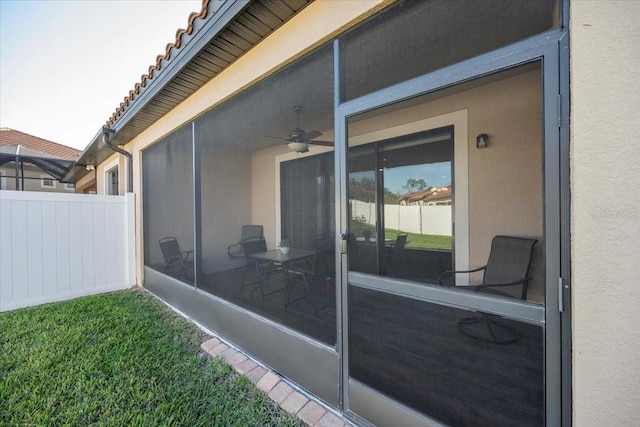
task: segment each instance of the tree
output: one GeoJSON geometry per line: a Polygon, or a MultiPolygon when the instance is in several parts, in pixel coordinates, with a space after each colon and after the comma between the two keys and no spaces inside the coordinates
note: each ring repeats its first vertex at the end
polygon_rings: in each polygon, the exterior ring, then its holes
{"type": "Polygon", "coordinates": [[[419,179],[409,178],[406,183],[402,188],[406,189],[409,193],[416,191],[422,191],[428,189],[428,186],[425,180],[421,178],[419,179]]]}

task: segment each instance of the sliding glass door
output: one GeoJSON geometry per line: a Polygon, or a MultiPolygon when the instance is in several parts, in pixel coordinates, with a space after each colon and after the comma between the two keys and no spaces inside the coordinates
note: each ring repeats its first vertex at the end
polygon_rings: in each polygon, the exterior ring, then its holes
{"type": "Polygon", "coordinates": [[[349,263],[352,271],[415,279],[436,279],[442,272],[452,269],[453,205],[454,198],[453,173],[453,128],[450,126],[367,143],[357,143],[349,149],[348,168],[348,184],[350,247],[349,263]],[[427,263],[432,268],[424,268],[427,263]]]}

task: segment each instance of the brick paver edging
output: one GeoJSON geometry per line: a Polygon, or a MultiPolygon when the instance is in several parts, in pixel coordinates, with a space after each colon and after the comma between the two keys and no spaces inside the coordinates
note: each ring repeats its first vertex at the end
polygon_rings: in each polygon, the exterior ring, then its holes
{"type": "Polygon", "coordinates": [[[234,368],[238,373],[245,376],[256,384],[258,388],[266,393],[268,397],[286,411],[294,414],[307,425],[316,427],[344,427],[353,425],[332,411],[322,403],[303,393],[279,375],[263,366],[240,351],[214,337],[205,342],[201,346],[202,350],[213,357],[219,357],[234,368]]]}

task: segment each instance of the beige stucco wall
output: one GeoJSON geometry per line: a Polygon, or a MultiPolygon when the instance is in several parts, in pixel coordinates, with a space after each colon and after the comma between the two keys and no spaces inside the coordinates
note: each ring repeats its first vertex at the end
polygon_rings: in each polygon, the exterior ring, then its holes
{"type": "Polygon", "coordinates": [[[96,177],[96,170],[87,173],[86,175],[76,182],[76,193],[84,193],[88,191],[95,191],[96,177]]]}
{"type": "Polygon", "coordinates": [[[571,219],[572,230],[573,344],[573,421],[575,426],[625,426],[640,425],[640,120],[640,1],[571,1],[571,75],[571,178],[572,196],[571,219]]]}
{"type": "Polygon", "coordinates": [[[276,243],[276,210],[275,206],[276,194],[275,179],[276,181],[275,156],[286,151],[283,146],[280,146],[254,152],[252,156],[252,185],[251,189],[252,201],[252,217],[255,224],[263,224],[265,237],[270,249],[274,248],[276,243]]]}

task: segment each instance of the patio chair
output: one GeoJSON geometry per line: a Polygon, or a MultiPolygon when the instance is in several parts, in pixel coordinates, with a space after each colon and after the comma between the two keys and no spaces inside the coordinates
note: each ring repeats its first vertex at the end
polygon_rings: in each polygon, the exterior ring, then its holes
{"type": "MultiPolygon", "coordinates": [[[[455,284],[455,274],[484,271],[482,284],[474,287],[474,291],[500,296],[526,300],[528,282],[531,280],[529,273],[533,252],[533,248],[538,240],[524,238],[504,236],[495,236],[492,241],[489,258],[486,265],[472,270],[460,271],[446,271],[440,276],[439,285],[448,286],[455,284]]],[[[458,322],[457,327],[463,334],[482,341],[500,344],[509,344],[517,341],[518,337],[515,331],[509,326],[499,323],[499,316],[485,314],[481,316],[464,318],[458,322]]]]}
{"type": "Polygon", "coordinates": [[[404,254],[404,250],[407,240],[408,234],[405,232],[401,232],[397,234],[395,242],[391,244],[388,248],[387,255],[388,264],[390,268],[390,272],[393,276],[398,277],[400,269],[398,267],[401,260],[404,254]]]}
{"type": "Polygon", "coordinates": [[[267,250],[266,240],[263,238],[253,237],[245,240],[242,245],[246,262],[240,287],[241,291],[244,287],[258,284],[251,292],[252,299],[254,294],[259,288],[263,297],[265,296],[264,290],[264,286],[268,283],[269,275],[272,271],[277,271],[278,269],[273,269],[272,263],[265,261],[261,261],[251,258],[251,255],[260,252],[266,252],[267,250]],[[246,279],[249,274],[255,274],[255,281],[246,283],[246,279]]]}
{"type": "Polygon", "coordinates": [[[165,265],[164,266],[164,271],[171,274],[172,270],[176,276],[189,280],[187,276],[187,271],[189,270],[193,271],[194,264],[193,257],[194,250],[185,251],[181,251],[176,238],[168,236],[160,239],[159,242],[165,265]]]}
{"type": "Polygon", "coordinates": [[[318,317],[319,308],[315,300],[312,290],[314,282],[318,277],[317,264],[316,262],[319,255],[318,250],[316,250],[316,254],[296,264],[289,265],[286,272],[288,284],[288,288],[285,297],[285,311],[290,305],[303,299],[308,296],[310,298],[315,315],[318,317]],[[304,290],[304,294],[292,301],[291,299],[294,287],[301,285],[304,290]]]}
{"type": "Polygon", "coordinates": [[[238,242],[232,245],[228,246],[227,253],[230,259],[234,260],[244,258],[245,253],[243,247],[243,243],[247,241],[258,240],[263,238],[263,225],[243,225],[242,227],[241,238],[238,242]]]}

